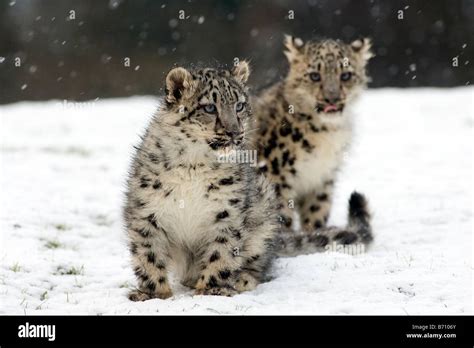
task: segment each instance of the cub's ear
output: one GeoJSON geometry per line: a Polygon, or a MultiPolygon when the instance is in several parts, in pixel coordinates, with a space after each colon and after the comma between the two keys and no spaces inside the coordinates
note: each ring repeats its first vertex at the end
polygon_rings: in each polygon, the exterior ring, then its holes
{"type": "Polygon", "coordinates": [[[231,71],[232,76],[238,81],[242,83],[246,83],[249,77],[250,73],[250,67],[247,61],[243,60],[245,61],[239,61],[238,64],[234,65],[234,66],[231,71]]]}
{"type": "Polygon", "coordinates": [[[366,62],[371,58],[375,56],[372,52],[371,50],[372,44],[370,39],[368,38],[364,38],[362,39],[358,39],[352,42],[351,45],[352,50],[364,61],[366,62]]]}
{"type": "Polygon", "coordinates": [[[192,94],[193,79],[191,73],[187,70],[183,68],[179,67],[171,70],[168,74],[166,78],[166,87],[165,91],[166,95],[166,101],[171,104],[177,103],[181,100],[183,96],[192,94]]]}
{"type": "Polygon", "coordinates": [[[297,60],[298,56],[302,54],[303,50],[303,48],[305,44],[302,39],[294,37],[290,35],[286,35],[285,34],[284,43],[286,50],[284,53],[290,63],[296,60],[297,60]]]}

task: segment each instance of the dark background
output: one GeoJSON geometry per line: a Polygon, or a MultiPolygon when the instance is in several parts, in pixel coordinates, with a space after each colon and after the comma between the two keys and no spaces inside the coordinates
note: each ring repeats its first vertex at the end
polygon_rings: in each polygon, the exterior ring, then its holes
{"type": "Polygon", "coordinates": [[[253,69],[251,84],[257,89],[276,80],[286,73],[286,62],[282,52],[283,33],[289,33],[306,39],[319,36],[352,40],[366,35],[373,39],[376,56],[370,63],[371,87],[463,86],[471,83],[473,75],[474,0],[381,1],[375,0],[309,0],[305,1],[237,0],[152,1],[147,0],[0,0],[0,104],[24,100],[58,99],[81,100],[142,94],[161,94],[165,73],[174,65],[198,63],[206,65],[231,64],[235,57],[250,59],[253,69]],[[459,57],[459,67],[453,67],[453,57],[459,57]],[[21,67],[15,67],[15,57],[21,58],[21,67]],[[124,57],[130,57],[130,67],[124,66],[124,57]],[[186,19],[178,19],[180,9],[184,11],[186,19]],[[290,20],[287,13],[294,10],[295,19],[290,20]],[[71,10],[75,11],[75,19],[68,19],[71,10]],[[399,9],[403,11],[403,19],[397,19],[399,9]]]}

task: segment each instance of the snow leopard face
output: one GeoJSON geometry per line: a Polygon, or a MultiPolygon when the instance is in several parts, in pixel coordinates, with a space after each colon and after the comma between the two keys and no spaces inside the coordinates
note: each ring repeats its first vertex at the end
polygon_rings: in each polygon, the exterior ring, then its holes
{"type": "Polygon", "coordinates": [[[217,70],[208,68],[191,72],[183,68],[176,68],[170,71],[166,79],[166,102],[168,110],[181,115],[175,125],[181,127],[181,132],[187,135],[194,140],[207,143],[215,151],[223,148],[240,146],[244,140],[246,121],[250,118],[251,112],[245,85],[249,75],[249,68],[248,63],[244,61],[235,66],[232,70],[217,70]]]}
{"type": "Polygon", "coordinates": [[[371,44],[369,39],[357,40],[350,44],[346,44],[340,41],[329,40],[304,42],[300,39],[287,36],[285,42],[286,49],[285,53],[290,63],[289,73],[287,79],[287,91],[297,101],[301,104],[306,104],[306,109],[314,110],[323,117],[332,117],[340,115],[346,105],[367,84],[367,78],[365,70],[367,62],[373,56],[370,50],[371,44]]]}

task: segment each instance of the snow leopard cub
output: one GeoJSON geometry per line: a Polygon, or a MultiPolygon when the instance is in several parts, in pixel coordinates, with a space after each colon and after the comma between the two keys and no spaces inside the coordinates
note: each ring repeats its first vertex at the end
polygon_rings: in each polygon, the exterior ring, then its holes
{"type": "MultiPolygon", "coordinates": [[[[331,206],[333,189],[337,172],[341,164],[343,154],[351,141],[353,116],[350,109],[355,99],[367,84],[366,65],[372,56],[370,43],[368,39],[357,40],[349,44],[334,40],[305,41],[286,35],[285,42],[286,49],[285,53],[289,62],[289,71],[285,78],[264,91],[254,102],[254,114],[258,124],[259,134],[255,140],[259,150],[260,169],[275,186],[276,193],[280,202],[280,216],[287,230],[291,230],[294,207],[300,216],[303,230],[308,233],[326,226],[331,206]]],[[[365,199],[355,196],[353,202],[363,202],[354,206],[366,206],[365,199]]],[[[348,239],[355,241],[361,239],[353,235],[348,239]]]]}
{"type": "Polygon", "coordinates": [[[245,62],[241,62],[231,70],[208,69],[189,71],[183,68],[174,68],[167,74],[165,103],[161,106],[149,125],[135,155],[129,179],[124,214],[133,266],[138,282],[138,288],[129,292],[129,300],[140,301],[155,298],[165,299],[172,296],[169,279],[170,270],[177,274],[183,284],[195,289],[197,294],[230,296],[236,293],[253,289],[264,278],[273,254],[272,249],[278,225],[272,188],[256,170],[247,163],[225,163],[217,158],[225,150],[245,150],[247,145],[246,138],[246,128],[251,112],[245,85],[249,75],[249,65],[245,62]]]}

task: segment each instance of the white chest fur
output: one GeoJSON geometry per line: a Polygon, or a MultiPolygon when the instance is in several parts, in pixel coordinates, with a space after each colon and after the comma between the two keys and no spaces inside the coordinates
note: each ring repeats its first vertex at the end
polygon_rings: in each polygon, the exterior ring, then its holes
{"type": "Polygon", "coordinates": [[[340,166],[342,162],[344,153],[347,149],[350,143],[352,134],[350,125],[327,131],[322,131],[318,133],[314,133],[309,141],[316,146],[311,153],[301,151],[295,163],[295,167],[297,174],[292,183],[292,185],[297,194],[302,194],[318,188],[327,180],[332,179],[336,171],[340,166]]]}
{"type": "Polygon", "coordinates": [[[211,226],[216,217],[216,214],[222,207],[223,202],[217,197],[210,198],[205,196],[208,192],[208,186],[214,179],[212,174],[201,169],[183,169],[172,170],[162,176],[163,192],[172,192],[167,196],[160,195],[153,199],[152,204],[155,215],[160,224],[167,232],[169,238],[175,244],[190,246],[215,238],[211,226]]]}

